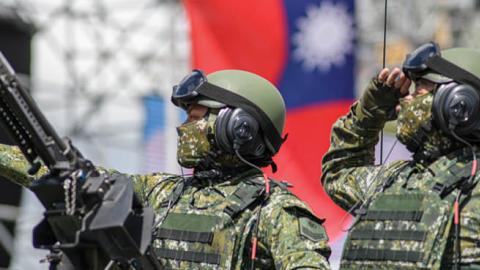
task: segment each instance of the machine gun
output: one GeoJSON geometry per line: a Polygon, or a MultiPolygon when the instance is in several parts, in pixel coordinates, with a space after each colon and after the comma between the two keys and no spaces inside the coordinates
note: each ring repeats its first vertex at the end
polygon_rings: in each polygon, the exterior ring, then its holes
{"type": "Polygon", "coordinates": [[[5,57],[0,53],[0,124],[12,137],[31,166],[28,173],[32,175],[37,173],[43,164],[50,171],[38,180],[34,181],[30,188],[45,207],[44,218],[33,230],[33,244],[36,248],[49,249],[51,253],[46,257],[50,263],[50,269],[143,269],[162,269],[150,249],[154,217],[153,210],[142,205],[134,193],[132,181],[126,176],[118,173],[112,174],[102,173],[73,146],[70,140],[60,138],[38,107],[30,95],[20,83],[5,57]]]}

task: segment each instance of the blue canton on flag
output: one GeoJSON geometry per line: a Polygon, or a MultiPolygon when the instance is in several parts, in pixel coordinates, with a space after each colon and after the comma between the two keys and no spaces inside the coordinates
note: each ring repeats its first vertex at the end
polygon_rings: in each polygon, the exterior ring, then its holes
{"type": "Polygon", "coordinates": [[[145,154],[144,167],[145,172],[155,172],[164,171],[166,166],[165,160],[166,152],[165,143],[166,145],[165,131],[166,123],[165,100],[161,97],[157,95],[144,96],[143,101],[146,114],[143,137],[145,154]]]}

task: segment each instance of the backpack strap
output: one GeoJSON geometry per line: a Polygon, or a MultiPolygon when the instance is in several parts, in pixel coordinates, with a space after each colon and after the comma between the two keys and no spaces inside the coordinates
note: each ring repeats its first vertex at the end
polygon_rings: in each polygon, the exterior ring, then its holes
{"type": "Polygon", "coordinates": [[[243,182],[239,186],[234,192],[225,199],[229,203],[225,207],[223,211],[233,219],[239,214],[258,200],[264,192],[264,188],[263,184],[259,185],[253,183],[249,183],[243,182]]]}
{"type": "Polygon", "coordinates": [[[191,178],[186,178],[182,180],[177,182],[169,196],[168,195],[167,199],[161,202],[160,207],[163,208],[169,207],[176,204],[176,203],[182,194],[185,188],[185,187],[189,185],[191,181],[191,178]]]}
{"type": "MultiPolygon", "coordinates": [[[[269,177],[270,182],[271,186],[275,186],[278,187],[283,190],[288,190],[288,188],[293,187],[293,185],[287,181],[273,179],[269,177]]],[[[253,183],[257,185],[264,185],[265,181],[263,177],[257,177],[253,178],[248,180],[248,181],[253,183]]]]}
{"type": "Polygon", "coordinates": [[[469,190],[475,186],[476,182],[474,182],[474,185],[466,186],[470,183],[467,183],[471,173],[472,167],[472,161],[465,162],[460,162],[455,159],[449,161],[453,163],[447,167],[440,165],[445,161],[441,160],[434,163],[430,168],[434,175],[439,175],[447,173],[451,175],[451,177],[437,177],[436,181],[432,187],[432,190],[438,194],[441,198],[445,198],[455,190],[457,189],[462,190],[469,190]]]}

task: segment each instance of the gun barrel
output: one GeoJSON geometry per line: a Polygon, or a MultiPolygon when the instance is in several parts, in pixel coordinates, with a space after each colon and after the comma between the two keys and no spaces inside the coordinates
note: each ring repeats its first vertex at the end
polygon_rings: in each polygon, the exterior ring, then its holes
{"type": "Polygon", "coordinates": [[[12,67],[9,64],[4,56],[0,51],[0,121],[2,125],[12,137],[20,148],[22,152],[33,167],[38,167],[39,158],[50,170],[63,169],[68,165],[69,155],[72,155],[67,146],[58,135],[36,104],[30,95],[19,82],[12,67]]]}

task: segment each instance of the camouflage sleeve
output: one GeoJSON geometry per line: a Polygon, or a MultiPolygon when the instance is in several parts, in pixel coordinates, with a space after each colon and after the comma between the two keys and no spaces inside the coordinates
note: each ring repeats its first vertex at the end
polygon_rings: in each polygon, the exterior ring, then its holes
{"type": "MultiPolygon", "coordinates": [[[[16,146],[0,144],[0,176],[25,187],[29,187],[32,182],[48,172],[48,168],[46,166],[42,166],[37,174],[32,176],[27,172],[30,167],[30,165],[23,155],[20,149],[16,146]]],[[[151,205],[155,205],[156,199],[154,198],[162,198],[167,196],[163,193],[168,193],[165,188],[165,184],[178,179],[177,175],[162,173],[153,173],[148,175],[132,174],[128,175],[132,180],[134,184],[134,190],[142,201],[149,199],[151,205]]],[[[100,166],[95,167],[101,172],[111,174],[119,172],[113,169],[107,169],[100,166]]]]}
{"type": "Polygon", "coordinates": [[[330,253],[330,249],[328,245],[328,238],[322,225],[322,221],[315,217],[306,206],[298,198],[291,194],[284,194],[278,195],[272,194],[270,201],[262,210],[260,219],[258,239],[259,239],[259,245],[264,245],[273,259],[276,269],[330,269],[328,259],[330,253]]]}
{"type": "Polygon", "coordinates": [[[29,175],[27,171],[30,167],[29,162],[25,158],[19,148],[15,146],[0,144],[0,177],[5,178],[13,182],[25,187],[29,187],[33,181],[37,179],[42,175],[46,174],[49,170],[44,166],[42,166],[37,174],[33,176],[29,175]]]}
{"type": "Polygon", "coordinates": [[[322,163],[322,183],[326,191],[336,203],[345,209],[349,209],[364,198],[377,174],[382,170],[382,166],[374,166],[375,154],[375,146],[379,139],[379,132],[383,127],[386,121],[394,118],[393,112],[398,100],[394,93],[393,89],[382,86],[377,80],[372,80],[362,96],[358,101],[353,104],[349,113],[338,120],[332,127],[330,147],[328,151],[323,158],[322,163]]]}
{"type": "Polygon", "coordinates": [[[129,175],[129,177],[133,180],[134,188],[135,192],[141,201],[145,202],[149,205],[156,209],[160,208],[160,205],[170,194],[172,192],[176,182],[181,178],[177,175],[164,173],[153,173],[144,175],[137,174],[129,175]]]}

